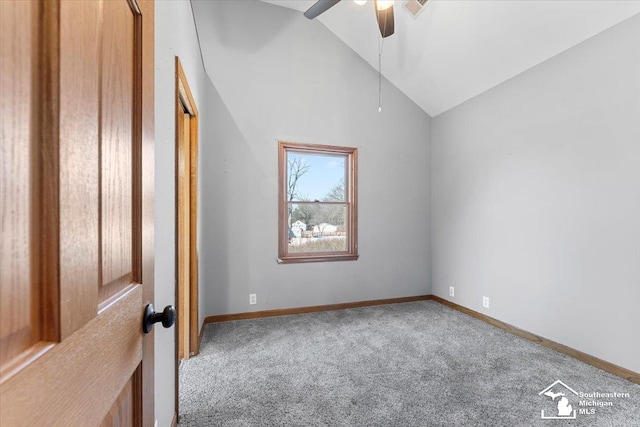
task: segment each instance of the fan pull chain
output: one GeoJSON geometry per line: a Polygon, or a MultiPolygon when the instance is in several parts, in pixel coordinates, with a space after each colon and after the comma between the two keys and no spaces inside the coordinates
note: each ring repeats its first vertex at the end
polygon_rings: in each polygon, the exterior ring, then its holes
{"type": "Polygon", "coordinates": [[[379,52],[379,76],[379,87],[378,112],[380,112],[382,111],[381,104],[381,53],[379,52]]]}
{"type": "Polygon", "coordinates": [[[378,40],[379,48],[378,68],[379,74],[379,89],[378,110],[379,114],[382,110],[381,103],[381,88],[382,84],[381,79],[382,79],[381,72],[381,58],[384,42],[384,38],[381,37],[381,42],[380,39],[378,40]]]}

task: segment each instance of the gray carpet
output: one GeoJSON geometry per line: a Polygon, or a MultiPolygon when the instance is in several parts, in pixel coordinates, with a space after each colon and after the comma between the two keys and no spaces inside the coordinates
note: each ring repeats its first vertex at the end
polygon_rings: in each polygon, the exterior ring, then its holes
{"type": "Polygon", "coordinates": [[[538,426],[640,426],[640,386],[518,337],[432,301],[417,302],[207,325],[200,355],[182,363],[180,369],[180,426],[538,426]],[[559,384],[550,389],[551,395],[538,394],[558,379],[577,393],[629,393],[629,398],[580,398],[559,384]],[[541,409],[548,416],[558,416],[559,403],[576,411],[576,419],[541,420],[541,409]],[[580,401],[612,402],[612,406],[578,406],[580,401]],[[595,414],[584,414],[585,410],[595,409],[595,414]]]}

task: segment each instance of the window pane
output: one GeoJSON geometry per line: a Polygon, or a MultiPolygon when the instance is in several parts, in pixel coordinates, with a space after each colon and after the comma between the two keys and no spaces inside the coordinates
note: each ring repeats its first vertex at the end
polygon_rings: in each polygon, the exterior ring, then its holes
{"type": "Polygon", "coordinates": [[[288,203],[289,209],[288,253],[338,252],[347,251],[347,204],[306,203],[288,203]]]}
{"type": "Polygon", "coordinates": [[[345,201],[346,156],[332,155],[322,155],[294,152],[287,152],[287,201],[345,201]]]}

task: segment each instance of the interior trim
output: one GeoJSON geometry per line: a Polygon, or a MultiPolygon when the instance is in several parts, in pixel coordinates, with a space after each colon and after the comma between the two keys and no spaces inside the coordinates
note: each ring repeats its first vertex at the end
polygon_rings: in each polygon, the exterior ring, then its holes
{"type": "Polygon", "coordinates": [[[431,294],[430,299],[463,313],[483,321],[491,325],[536,343],[600,369],[626,379],[636,384],[640,384],[640,374],[572,348],[529,332],[521,329],[514,326],[452,302],[431,294]]]}
{"type": "Polygon", "coordinates": [[[296,308],[279,309],[221,315],[207,316],[204,320],[203,324],[215,323],[239,320],[243,320],[277,316],[301,314],[325,311],[337,310],[399,303],[411,302],[431,299],[432,295],[422,295],[418,296],[384,299],[353,302],[336,304],[313,306],[300,307],[296,308]]]}

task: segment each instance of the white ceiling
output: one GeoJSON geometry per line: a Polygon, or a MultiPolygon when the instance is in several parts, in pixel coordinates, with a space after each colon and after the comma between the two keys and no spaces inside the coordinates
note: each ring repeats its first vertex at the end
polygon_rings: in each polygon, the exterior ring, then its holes
{"type": "MultiPolygon", "coordinates": [[[[395,0],[395,34],[384,40],[382,62],[382,74],[431,116],[435,116],[505,81],[616,24],[640,12],[640,0],[430,0],[425,10],[415,20],[402,6],[403,0],[395,0]]],[[[379,33],[371,0],[361,7],[350,0],[343,0],[317,19],[375,68],[378,64],[379,33]]],[[[313,4],[316,0],[262,0],[303,12],[313,4]]]]}

